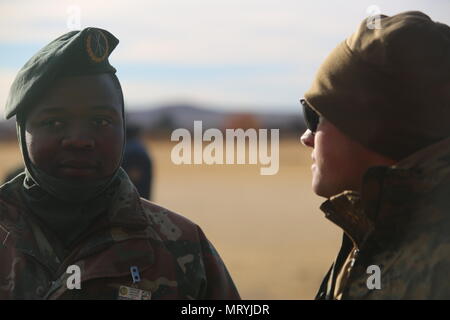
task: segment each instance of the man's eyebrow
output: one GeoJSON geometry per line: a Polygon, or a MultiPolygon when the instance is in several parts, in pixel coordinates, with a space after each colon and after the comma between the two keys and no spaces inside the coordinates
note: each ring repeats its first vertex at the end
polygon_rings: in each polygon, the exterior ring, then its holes
{"type": "Polygon", "coordinates": [[[113,107],[108,105],[96,105],[98,106],[94,106],[90,107],[90,109],[103,111],[107,111],[116,113],[120,113],[120,111],[113,107]]]}
{"type": "Polygon", "coordinates": [[[38,115],[42,114],[51,113],[63,113],[64,111],[63,109],[56,107],[45,107],[41,109],[37,112],[38,115]]]}

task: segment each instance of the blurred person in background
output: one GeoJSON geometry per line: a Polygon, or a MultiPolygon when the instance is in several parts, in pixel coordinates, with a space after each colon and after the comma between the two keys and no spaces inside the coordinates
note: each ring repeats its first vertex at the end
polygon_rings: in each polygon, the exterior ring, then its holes
{"type": "Polygon", "coordinates": [[[336,47],[321,66],[311,87],[302,101],[307,128],[300,141],[306,146],[312,148],[312,187],[315,194],[328,199],[320,206],[327,218],[344,230],[341,249],[320,287],[316,299],[450,299],[450,38],[449,25],[433,21],[422,12],[406,12],[389,17],[383,15],[379,17],[380,26],[374,28],[369,18],[363,21],[355,33],[336,47]]]}
{"type": "Polygon", "coordinates": [[[150,154],[141,140],[140,135],[140,127],[128,122],[126,130],[126,143],[122,166],[139,193],[141,197],[151,201],[153,177],[153,162],[150,154]]]}
{"type": "Polygon", "coordinates": [[[123,156],[125,141],[124,99],[115,68],[109,64],[108,57],[119,42],[109,31],[96,28],[87,28],[81,31],[72,31],[57,38],[38,52],[22,67],[12,85],[5,110],[7,120],[16,115],[17,133],[26,171],[0,187],[0,299],[239,299],[239,294],[221,258],[198,225],[179,215],[141,198],[125,172],[120,166],[123,156]]]}

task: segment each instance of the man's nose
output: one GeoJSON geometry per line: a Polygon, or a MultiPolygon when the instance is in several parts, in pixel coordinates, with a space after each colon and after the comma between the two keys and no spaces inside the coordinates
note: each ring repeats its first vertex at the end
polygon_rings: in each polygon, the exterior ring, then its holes
{"type": "Polygon", "coordinates": [[[65,148],[87,149],[93,149],[95,146],[95,142],[93,138],[85,132],[84,132],[80,130],[72,130],[62,141],[62,147],[65,148]]]}
{"type": "Polygon", "coordinates": [[[301,143],[305,146],[309,147],[314,148],[314,135],[309,129],[305,131],[301,137],[301,143]]]}

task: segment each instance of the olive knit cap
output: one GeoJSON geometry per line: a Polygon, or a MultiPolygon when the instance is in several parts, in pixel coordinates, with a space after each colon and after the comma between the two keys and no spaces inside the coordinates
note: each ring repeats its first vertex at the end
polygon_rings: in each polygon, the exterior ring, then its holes
{"type": "Polygon", "coordinates": [[[450,27],[445,24],[433,21],[422,12],[413,11],[390,16],[379,16],[380,28],[373,28],[373,18],[366,18],[355,33],[336,47],[321,66],[311,87],[305,94],[305,99],[312,108],[350,137],[372,150],[395,160],[399,160],[427,146],[450,136],[450,27]]]}

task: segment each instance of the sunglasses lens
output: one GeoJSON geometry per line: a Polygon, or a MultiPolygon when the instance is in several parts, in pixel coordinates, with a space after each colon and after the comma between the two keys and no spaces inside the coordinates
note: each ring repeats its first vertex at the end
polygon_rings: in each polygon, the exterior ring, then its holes
{"type": "Polygon", "coordinates": [[[307,128],[313,133],[317,131],[318,123],[319,125],[320,116],[310,107],[309,106],[306,101],[302,99],[301,101],[303,108],[303,113],[307,128]]]}

